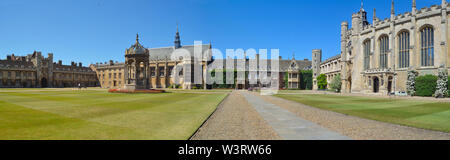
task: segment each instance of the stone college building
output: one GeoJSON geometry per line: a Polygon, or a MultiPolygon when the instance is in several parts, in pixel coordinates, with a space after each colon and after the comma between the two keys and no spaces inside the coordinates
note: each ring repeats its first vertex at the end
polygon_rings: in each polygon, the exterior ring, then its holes
{"type": "Polygon", "coordinates": [[[53,54],[49,53],[47,58],[44,57],[41,52],[36,52],[23,56],[8,55],[6,60],[0,60],[0,88],[20,88],[51,87],[75,87],[79,85],[83,87],[93,87],[98,86],[98,80],[95,72],[88,67],[83,67],[81,63],[71,62],[71,65],[63,65],[61,59],[57,63],[53,61],[53,54]]]}
{"type": "MultiPolygon", "coordinates": [[[[114,88],[137,89],[160,88],[178,87],[183,89],[202,88],[206,89],[212,87],[207,84],[206,74],[210,64],[214,65],[218,63],[222,63],[224,68],[226,67],[224,59],[215,59],[211,58],[211,44],[189,45],[181,45],[180,36],[177,28],[173,46],[158,48],[146,48],[140,44],[138,34],[135,43],[125,50],[125,62],[115,62],[111,59],[109,62],[93,64],[89,67],[96,72],[102,88],[114,88]],[[200,49],[204,56],[200,61],[193,61],[194,48],[200,49]],[[184,51],[190,56],[173,59],[173,55],[184,51]],[[200,84],[194,82],[194,74],[200,74],[201,80],[200,84]],[[194,73],[194,67],[198,67],[201,73],[194,73]],[[178,84],[176,81],[178,75],[178,84]]],[[[292,60],[283,60],[279,56],[279,75],[278,79],[280,84],[280,88],[300,88],[300,79],[299,72],[302,70],[311,70],[311,63],[308,59],[300,60],[290,59],[292,60]],[[288,74],[288,84],[284,84],[284,80],[285,74],[288,74]]],[[[246,89],[252,87],[263,87],[259,81],[256,85],[250,85],[248,77],[246,79],[235,81],[236,89],[246,89]]],[[[248,72],[249,64],[249,59],[247,58],[242,60],[245,62],[245,67],[248,72]]],[[[230,59],[236,65],[237,59],[230,59]]],[[[259,60],[259,54],[255,55],[259,60]]],[[[267,75],[271,74],[270,70],[267,75]]]]}
{"type": "Polygon", "coordinates": [[[416,71],[421,75],[431,74],[437,75],[439,69],[450,69],[450,60],[448,43],[450,38],[449,34],[450,28],[448,24],[450,7],[446,1],[442,0],[442,4],[420,9],[416,9],[416,1],[412,0],[412,11],[396,15],[393,0],[391,7],[391,17],[383,20],[379,19],[376,15],[376,11],[374,8],[372,24],[367,18],[367,14],[362,5],[360,10],[352,15],[351,29],[348,22],[341,22],[341,54],[321,62],[322,54],[321,50],[313,50],[312,54],[313,64],[313,69],[314,89],[317,89],[317,77],[321,74],[325,74],[329,83],[338,73],[342,80],[342,93],[373,93],[385,95],[394,92],[406,92],[407,71],[412,70],[416,71]]]}

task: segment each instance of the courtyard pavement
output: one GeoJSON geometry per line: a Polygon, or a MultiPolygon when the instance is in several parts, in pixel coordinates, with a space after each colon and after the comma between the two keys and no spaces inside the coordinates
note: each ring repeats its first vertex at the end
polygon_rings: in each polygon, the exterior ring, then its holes
{"type": "Polygon", "coordinates": [[[358,140],[418,140],[439,139],[450,140],[450,133],[439,132],[394,124],[388,123],[351,116],[312,107],[299,103],[272,96],[263,96],[256,92],[240,91],[232,91],[230,94],[212,115],[191,139],[236,140],[258,139],[262,140],[271,139],[302,140],[347,140],[351,139],[358,140]]]}
{"type": "Polygon", "coordinates": [[[292,113],[272,103],[266,101],[261,98],[260,97],[244,91],[241,93],[246,99],[258,112],[264,119],[278,134],[282,138],[286,140],[349,140],[350,138],[342,135],[338,133],[322,127],[310,121],[301,118],[292,113]]]}

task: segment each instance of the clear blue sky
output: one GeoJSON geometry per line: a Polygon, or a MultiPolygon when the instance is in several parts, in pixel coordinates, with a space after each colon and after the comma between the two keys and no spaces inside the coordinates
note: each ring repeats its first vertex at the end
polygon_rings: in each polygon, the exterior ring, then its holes
{"type": "MultiPolygon", "coordinates": [[[[265,48],[269,49],[278,48],[283,58],[291,58],[294,51],[296,59],[311,58],[311,50],[317,48],[323,48],[324,59],[340,53],[340,22],[351,20],[351,14],[359,10],[361,0],[38,0],[0,0],[0,59],[5,59],[7,54],[25,55],[31,53],[35,50],[42,51],[44,55],[50,52],[54,53],[54,61],[61,59],[65,65],[72,61],[81,62],[85,65],[97,62],[104,62],[112,59],[116,61],[124,61],[124,50],[134,43],[136,33],[140,34],[141,44],[149,48],[157,47],[172,46],[176,30],[176,23],[180,23],[180,31],[182,44],[193,44],[193,40],[201,40],[205,43],[212,42],[213,47],[220,49],[224,53],[226,48],[265,48]]],[[[382,19],[389,17],[391,0],[364,0],[364,8],[368,11],[369,19],[372,19],[373,8],[377,8],[377,16],[382,19]]],[[[396,14],[403,13],[411,10],[411,0],[396,0],[396,14]]],[[[441,0],[417,0],[417,7],[420,8],[436,4],[440,5],[441,0]]]]}

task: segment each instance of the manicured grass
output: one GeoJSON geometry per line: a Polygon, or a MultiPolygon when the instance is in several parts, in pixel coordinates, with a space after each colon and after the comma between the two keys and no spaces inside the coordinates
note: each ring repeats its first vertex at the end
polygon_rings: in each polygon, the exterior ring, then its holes
{"type": "Polygon", "coordinates": [[[289,100],[298,102],[310,106],[333,111],[341,113],[360,117],[370,119],[387,122],[410,126],[427,129],[450,132],[450,103],[427,101],[420,101],[404,99],[394,99],[374,97],[340,96],[342,95],[327,95],[317,94],[313,95],[309,94],[279,94],[275,96],[289,100]]]}
{"type": "Polygon", "coordinates": [[[79,90],[67,89],[0,89],[0,139],[182,139],[188,139],[215,109],[227,93],[201,94],[175,93],[147,94],[133,94],[109,93],[105,90],[97,89],[79,90]]]}

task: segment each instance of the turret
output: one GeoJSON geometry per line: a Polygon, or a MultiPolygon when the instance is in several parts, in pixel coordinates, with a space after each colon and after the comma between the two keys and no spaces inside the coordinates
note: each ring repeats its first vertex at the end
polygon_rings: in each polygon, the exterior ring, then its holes
{"type": "Polygon", "coordinates": [[[391,20],[393,20],[395,16],[395,11],[394,4],[394,0],[392,0],[391,9],[391,20]]]}
{"type": "Polygon", "coordinates": [[[376,8],[374,8],[373,11],[373,21],[376,21],[377,18],[376,13],[376,8]]]}
{"type": "Polygon", "coordinates": [[[361,29],[361,15],[360,17],[359,13],[356,13],[352,15],[352,27],[354,32],[352,33],[355,34],[356,34],[356,35],[360,33],[361,29]]]}
{"type": "Polygon", "coordinates": [[[367,17],[367,12],[364,10],[363,5],[363,1],[361,1],[361,6],[359,14],[360,14],[362,22],[362,26],[363,28],[368,25],[369,25],[369,23],[367,17]]]}
{"type": "Polygon", "coordinates": [[[348,23],[349,22],[345,21],[341,23],[341,50],[342,54],[341,55],[345,61],[346,57],[346,54],[344,53],[348,52],[346,50],[347,40],[348,34],[347,36],[348,27],[348,23]]]}
{"type": "Polygon", "coordinates": [[[180,37],[178,29],[178,24],[177,26],[177,30],[174,43],[174,46],[177,50],[177,48],[181,48],[181,44],[180,37]]]}
{"type": "Polygon", "coordinates": [[[312,50],[312,63],[313,79],[313,88],[314,90],[318,89],[317,82],[316,78],[317,78],[318,75],[320,75],[320,66],[322,55],[322,50],[320,49],[316,49],[312,50]]]}

